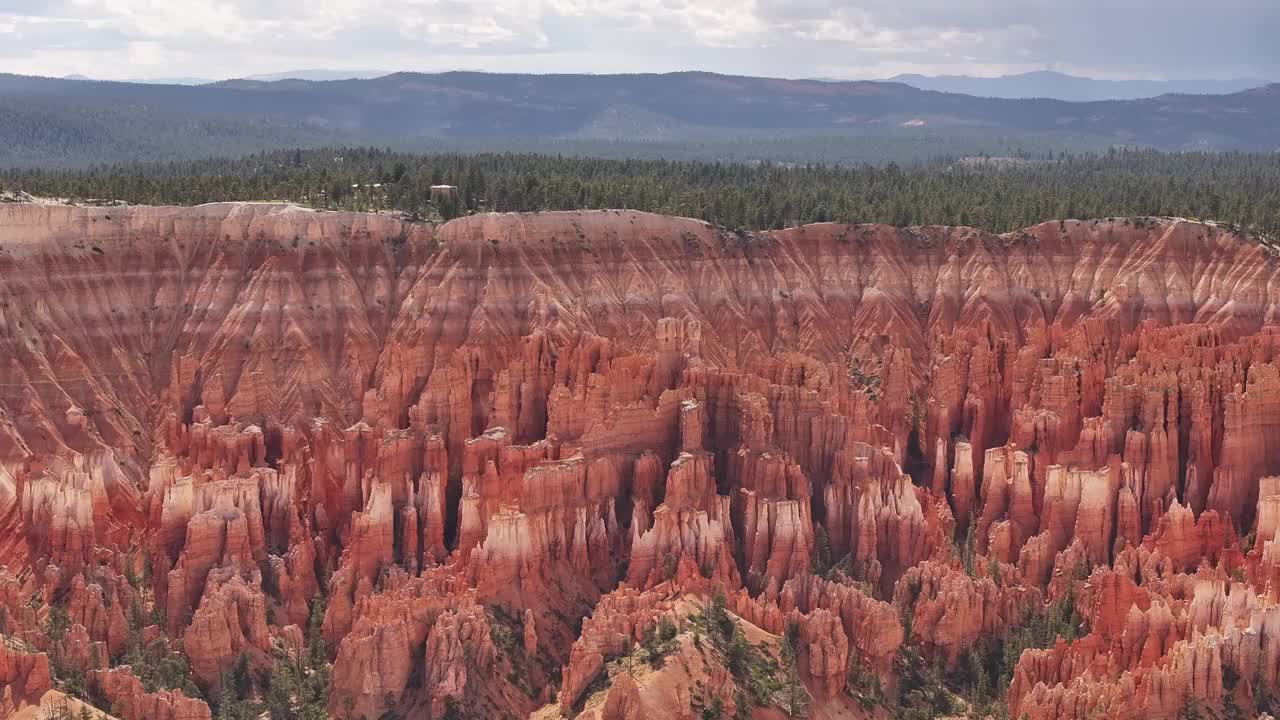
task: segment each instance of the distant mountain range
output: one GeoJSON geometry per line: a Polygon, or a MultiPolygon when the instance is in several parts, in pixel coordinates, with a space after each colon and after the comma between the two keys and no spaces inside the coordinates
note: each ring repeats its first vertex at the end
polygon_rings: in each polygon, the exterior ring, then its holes
{"type": "Polygon", "coordinates": [[[1050,71],[1038,71],[997,77],[980,77],[961,75],[928,76],[913,74],[898,75],[887,81],[899,82],[921,89],[986,97],[1014,99],[1046,98],[1077,102],[1142,99],[1167,94],[1225,94],[1234,93],[1266,85],[1268,81],[1258,78],[1243,78],[1219,80],[1107,80],[1076,76],[1050,71]]]}
{"type": "Polygon", "coordinates": [[[257,74],[248,76],[244,79],[256,81],[268,82],[291,79],[313,81],[327,81],[357,79],[370,79],[385,76],[392,73],[384,70],[341,70],[307,69],[264,74],[257,74]]]}
{"type": "Polygon", "coordinates": [[[529,139],[532,150],[552,139],[628,144],[661,142],[715,144],[749,139],[814,138],[818,144],[836,138],[885,136],[931,138],[998,134],[1029,150],[1066,147],[1070,138],[1098,148],[1112,145],[1145,146],[1171,150],[1274,150],[1280,148],[1280,84],[1220,95],[1164,95],[1147,99],[1079,102],[1044,99],[1001,99],[919,89],[900,82],[834,82],[729,76],[698,72],[625,75],[529,75],[454,72],[434,74],[396,73],[375,78],[334,80],[232,80],[197,86],[107,82],[0,75],[0,164],[83,164],[87,162],[201,156],[291,145],[372,143],[411,147],[425,143],[508,146],[513,138],[529,139]]]}
{"type": "MultiPolygon", "coordinates": [[[[267,82],[292,79],[314,81],[325,81],[355,79],[369,79],[387,75],[391,72],[380,70],[342,70],[304,69],[272,73],[248,75],[242,79],[267,82]]],[[[220,79],[197,77],[159,77],[157,78],[138,78],[125,81],[133,83],[171,85],[203,85],[217,83],[220,79]]],[[[61,78],[71,80],[96,80],[98,79],[79,74],[73,74],[61,78]]]]}
{"type": "MultiPolygon", "coordinates": [[[[1195,80],[1122,80],[1099,79],[1048,71],[1036,71],[991,77],[962,75],[939,75],[901,74],[882,81],[903,83],[919,89],[1005,99],[1026,99],[1043,98],[1077,102],[1150,98],[1166,94],[1230,94],[1266,85],[1269,81],[1260,78],[1205,79],[1195,80]]],[[[213,84],[231,79],[271,82],[285,80],[302,80],[318,82],[357,79],[372,79],[394,74],[384,70],[354,70],[301,69],[280,72],[248,75],[242,78],[171,77],[165,78],[140,78],[126,81],[145,84],[197,85],[213,84]]],[[[68,75],[63,79],[84,80],[96,79],[81,75],[68,75]]],[[[822,78],[825,82],[845,82],[837,79],[822,78]]]]}

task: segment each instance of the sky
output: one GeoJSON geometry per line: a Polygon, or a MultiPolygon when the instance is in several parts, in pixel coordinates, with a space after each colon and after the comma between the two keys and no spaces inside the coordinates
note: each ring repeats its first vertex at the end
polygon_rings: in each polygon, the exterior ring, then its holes
{"type": "Polygon", "coordinates": [[[532,72],[661,72],[692,69],[751,75],[847,79],[888,77],[899,73],[992,75],[1046,69],[1116,79],[1280,78],[1280,0],[661,0],[70,0],[0,0],[0,71],[54,76],[80,74],[98,78],[224,78],[301,69],[440,71],[454,69],[532,72]]]}

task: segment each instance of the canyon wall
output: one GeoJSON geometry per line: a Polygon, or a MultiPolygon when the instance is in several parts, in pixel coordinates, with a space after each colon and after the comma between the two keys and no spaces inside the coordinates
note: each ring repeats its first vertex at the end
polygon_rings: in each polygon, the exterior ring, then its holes
{"type": "Polygon", "coordinates": [[[681,717],[699,703],[743,704],[744,680],[692,648],[716,598],[760,643],[786,644],[812,709],[867,713],[857,696],[869,678],[890,695],[909,651],[951,668],[1068,605],[1080,619],[1071,639],[1026,649],[997,693],[1015,718],[1176,718],[1189,696],[1216,707],[1265,709],[1280,685],[1280,367],[1280,265],[1267,245],[1210,224],[1160,218],[1054,222],[999,236],[967,228],[816,225],[769,233],[728,232],[697,221],[620,211],[471,216],[436,227],[380,215],[325,213],[269,204],[96,208],[0,204],[0,615],[9,650],[0,655],[0,707],[18,707],[57,674],[78,671],[121,718],[202,718],[239,668],[263,671],[315,643],[333,671],[328,707],[336,717],[443,716],[465,706],[485,717],[530,715],[542,708],[585,717],[681,717]],[[140,648],[188,662],[192,688],[152,688],[124,668],[140,648]],[[669,624],[678,661],[647,677],[620,679],[619,662],[669,624]]]}

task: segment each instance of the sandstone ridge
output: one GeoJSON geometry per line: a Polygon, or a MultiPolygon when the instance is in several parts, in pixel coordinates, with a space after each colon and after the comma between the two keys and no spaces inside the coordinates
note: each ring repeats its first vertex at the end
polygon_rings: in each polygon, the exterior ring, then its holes
{"type": "Polygon", "coordinates": [[[476,215],[434,227],[385,215],[317,212],[286,205],[227,203],[188,208],[82,207],[0,204],[0,576],[0,709],[17,711],[74,675],[119,718],[208,718],[229,677],[304,657],[332,665],[328,710],[337,717],[445,716],[467,707],[485,716],[684,717],[712,703],[769,717],[802,692],[815,718],[888,712],[908,674],[901,658],[920,656],[962,677],[980,652],[1022,641],[1067,614],[1074,640],[1032,643],[994,682],[990,697],[1034,719],[1177,717],[1189,696],[1215,708],[1266,711],[1278,687],[1280,527],[1280,265],[1267,246],[1212,224],[1149,218],[1054,222],[999,236],[969,228],[814,225],[766,233],[729,232],[699,221],[627,211],[476,215]],[[717,643],[717,612],[732,620],[790,692],[764,696],[717,643]],[[189,665],[189,685],[157,687],[144,658],[166,656],[189,665]],[[634,672],[636,649],[668,656],[651,674],[634,672]]]}

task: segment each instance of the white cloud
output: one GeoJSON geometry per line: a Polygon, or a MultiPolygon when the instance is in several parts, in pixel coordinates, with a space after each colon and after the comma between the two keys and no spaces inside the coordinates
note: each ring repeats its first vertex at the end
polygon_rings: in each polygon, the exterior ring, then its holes
{"type": "Polygon", "coordinates": [[[206,0],[202,2],[167,2],[163,0],[72,0],[71,6],[77,10],[73,17],[102,26],[112,26],[124,33],[162,41],[187,36],[200,36],[225,42],[241,42],[244,36],[245,19],[241,16],[242,3],[225,0],[206,0]]]}
{"type": "Polygon", "coordinates": [[[1280,51],[1272,39],[1280,34],[1280,4],[1249,0],[1072,0],[551,0],[39,0],[0,0],[0,70],[121,77],[193,75],[222,77],[308,67],[440,70],[452,67],[514,71],[657,71],[695,69],[802,77],[838,71],[842,76],[876,76],[887,69],[932,73],[993,73],[1040,68],[1090,68],[1112,76],[1206,75],[1248,72],[1280,75],[1280,51]]]}

